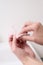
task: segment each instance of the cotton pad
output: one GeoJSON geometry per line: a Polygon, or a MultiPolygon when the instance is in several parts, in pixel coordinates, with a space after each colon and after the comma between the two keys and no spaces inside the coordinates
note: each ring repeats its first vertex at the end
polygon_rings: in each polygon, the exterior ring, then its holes
{"type": "Polygon", "coordinates": [[[34,42],[31,42],[27,41],[27,43],[30,47],[34,53],[36,58],[37,59],[42,62],[42,61],[39,55],[35,49],[34,48],[32,44],[34,42]]]}

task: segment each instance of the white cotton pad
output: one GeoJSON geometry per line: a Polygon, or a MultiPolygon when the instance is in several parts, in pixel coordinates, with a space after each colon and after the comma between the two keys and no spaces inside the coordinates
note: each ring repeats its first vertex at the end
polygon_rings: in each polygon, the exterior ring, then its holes
{"type": "Polygon", "coordinates": [[[42,62],[42,61],[39,55],[35,49],[34,49],[33,45],[30,44],[34,42],[31,42],[27,41],[27,43],[30,47],[34,53],[36,58],[37,59],[42,62]]]}
{"type": "Polygon", "coordinates": [[[27,33],[31,36],[33,35],[33,31],[27,33]]]}

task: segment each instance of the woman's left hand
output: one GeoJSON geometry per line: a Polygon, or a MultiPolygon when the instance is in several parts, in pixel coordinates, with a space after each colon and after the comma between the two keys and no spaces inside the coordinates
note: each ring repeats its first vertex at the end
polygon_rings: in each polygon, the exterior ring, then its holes
{"type": "Polygon", "coordinates": [[[9,39],[9,43],[12,51],[14,52],[12,53],[15,53],[18,58],[24,63],[28,60],[27,59],[28,56],[32,58],[35,58],[35,56],[33,52],[30,47],[25,43],[27,42],[22,39],[17,39],[15,35],[11,35],[9,39]],[[20,44],[19,40],[23,40],[22,41],[20,44]]]}

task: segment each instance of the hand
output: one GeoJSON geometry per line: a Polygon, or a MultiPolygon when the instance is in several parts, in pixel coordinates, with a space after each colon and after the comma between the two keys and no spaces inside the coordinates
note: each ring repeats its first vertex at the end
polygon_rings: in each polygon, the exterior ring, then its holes
{"type": "Polygon", "coordinates": [[[43,62],[39,62],[38,60],[28,57],[26,61],[25,63],[24,61],[24,65],[34,65],[32,64],[37,65],[43,65],[43,62]]]}
{"type": "Polygon", "coordinates": [[[27,42],[22,39],[16,39],[16,36],[15,35],[11,35],[9,39],[9,43],[12,51],[13,51],[13,54],[14,52],[17,56],[22,62],[23,63],[25,63],[27,60],[28,56],[32,58],[35,58],[35,56],[33,52],[30,47],[25,43],[27,42]],[[20,42],[19,44],[19,40],[22,40],[21,44],[20,42]]]}
{"type": "Polygon", "coordinates": [[[27,40],[30,41],[37,42],[35,43],[42,44],[43,46],[43,25],[42,27],[41,23],[38,22],[34,23],[30,22],[26,22],[23,27],[21,32],[20,33],[22,34],[27,33],[33,31],[33,35],[32,36],[28,36],[26,35],[22,37],[23,39],[27,41],[27,40]]]}

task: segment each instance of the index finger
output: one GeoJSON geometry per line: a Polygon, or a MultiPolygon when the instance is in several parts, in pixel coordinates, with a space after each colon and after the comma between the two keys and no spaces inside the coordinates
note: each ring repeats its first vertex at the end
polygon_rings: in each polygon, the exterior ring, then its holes
{"type": "Polygon", "coordinates": [[[25,22],[23,28],[31,25],[32,23],[33,25],[33,23],[29,21],[30,22],[25,22]]]}

